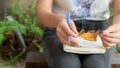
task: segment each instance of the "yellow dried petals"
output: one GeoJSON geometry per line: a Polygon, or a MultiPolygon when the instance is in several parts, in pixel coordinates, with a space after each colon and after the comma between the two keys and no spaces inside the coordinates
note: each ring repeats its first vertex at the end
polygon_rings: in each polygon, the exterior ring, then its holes
{"type": "Polygon", "coordinates": [[[81,30],[79,33],[80,36],[86,40],[95,41],[96,41],[98,33],[99,32],[94,33],[93,30],[91,33],[90,31],[86,32],[84,31],[86,30],[81,30]]]}

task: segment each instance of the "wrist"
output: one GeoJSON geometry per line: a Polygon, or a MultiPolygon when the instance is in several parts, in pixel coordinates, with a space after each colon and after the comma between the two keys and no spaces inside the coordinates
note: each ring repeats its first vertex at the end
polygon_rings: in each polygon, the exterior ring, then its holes
{"type": "Polygon", "coordinates": [[[111,24],[120,24],[120,12],[118,15],[114,15],[113,18],[113,23],[111,24]]]}
{"type": "Polygon", "coordinates": [[[53,19],[55,26],[54,27],[56,28],[61,24],[66,21],[66,17],[59,14],[54,14],[54,21],[53,19]]]}

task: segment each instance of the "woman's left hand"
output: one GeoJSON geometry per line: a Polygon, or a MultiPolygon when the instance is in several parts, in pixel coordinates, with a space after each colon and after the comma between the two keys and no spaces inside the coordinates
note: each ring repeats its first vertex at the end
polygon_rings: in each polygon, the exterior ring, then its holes
{"type": "Polygon", "coordinates": [[[119,42],[120,42],[120,22],[119,24],[117,23],[115,24],[114,24],[110,26],[105,30],[101,33],[101,36],[102,42],[105,48],[109,49],[110,48],[114,46],[119,42]]]}

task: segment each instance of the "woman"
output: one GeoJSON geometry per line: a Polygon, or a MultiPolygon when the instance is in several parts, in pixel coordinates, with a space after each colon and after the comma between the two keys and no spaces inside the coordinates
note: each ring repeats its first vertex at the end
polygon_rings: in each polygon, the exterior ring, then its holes
{"type": "Polygon", "coordinates": [[[112,48],[116,43],[120,42],[120,29],[119,31],[120,23],[120,0],[38,0],[36,8],[36,14],[39,21],[44,27],[46,27],[44,35],[44,39],[43,44],[44,42],[45,55],[48,62],[50,68],[110,68],[111,66],[112,48]],[[81,23],[85,23],[83,22],[88,22],[86,23],[92,22],[92,24],[96,23],[100,23],[100,27],[103,31],[102,30],[101,36],[102,42],[104,46],[107,50],[106,53],[102,54],[77,54],[65,52],[63,50],[63,44],[69,44],[68,40],[67,39],[67,35],[71,35],[70,44],[73,45],[78,45],[78,41],[76,38],[78,34],[78,30],[81,30],[81,23]],[[114,10],[113,21],[111,26],[107,27],[108,20],[110,16],[109,10],[109,6],[111,2],[113,5],[114,10]],[[66,14],[69,10],[71,12],[71,16],[70,27],[68,25],[66,19],[66,14]]]}

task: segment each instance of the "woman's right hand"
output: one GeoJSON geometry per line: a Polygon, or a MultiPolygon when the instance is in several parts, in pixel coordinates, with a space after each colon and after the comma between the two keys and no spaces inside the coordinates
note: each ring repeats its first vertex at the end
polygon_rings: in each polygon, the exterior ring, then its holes
{"type": "Polygon", "coordinates": [[[59,20],[58,24],[59,23],[56,28],[56,32],[58,37],[61,42],[61,43],[66,44],[74,45],[78,45],[78,40],[76,39],[78,34],[76,27],[73,21],[71,19],[70,26],[68,26],[67,21],[65,18],[63,18],[59,19],[59,20]],[[71,36],[70,43],[69,42],[67,38],[68,34],[69,35],[71,36]]]}

